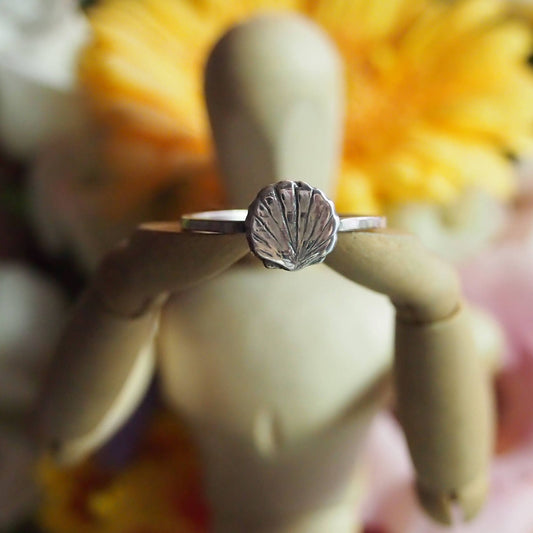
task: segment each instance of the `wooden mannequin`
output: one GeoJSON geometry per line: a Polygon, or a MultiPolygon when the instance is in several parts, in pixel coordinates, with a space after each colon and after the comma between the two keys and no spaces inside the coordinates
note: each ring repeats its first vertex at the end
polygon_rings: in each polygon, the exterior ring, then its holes
{"type": "MultiPolygon", "coordinates": [[[[385,398],[384,378],[389,370],[394,306],[396,310],[395,372],[399,415],[407,435],[418,477],[418,489],[423,505],[435,519],[449,524],[454,500],[468,519],[476,513],[484,499],[491,444],[491,406],[485,376],[475,352],[455,273],[410,236],[387,231],[343,233],[325,263],[292,273],[267,270],[250,252],[244,235],[188,234],[175,222],[142,225],[129,240],[107,256],[68,325],[58,351],[44,404],[42,422],[46,440],[60,462],[78,461],[108,439],[138,404],[151,378],[157,358],[165,394],[170,404],[189,421],[203,455],[207,490],[217,532],[318,532],[351,533],[357,529],[357,505],[362,489],[357,473],[359,450],[371,419],[385,398]]],[[[303,179],[331,195],[340,155],[342,120],[342,68],[335,50],[321,32],[309,22],[293,15],[263,16],[232,29],[216,46],[206,68],[206,97],[219,160],[231,205],[246,208],[261,187],[280,179],[303,179]]]]}

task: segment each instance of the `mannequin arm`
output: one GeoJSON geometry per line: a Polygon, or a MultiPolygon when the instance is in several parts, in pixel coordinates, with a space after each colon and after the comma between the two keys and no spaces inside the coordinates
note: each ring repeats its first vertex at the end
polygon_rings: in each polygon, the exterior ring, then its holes
{"type": "Polygon", "coordinates": [[[70,463],[80,460],[111,437],[137,406],[149,385],[154,369],[153,339],[157,329],[157,320],[164,293],[185,289],[219,273],[249,252],[244,235],[205,235],[181,233],[178,224],[153,224],[140,227],[129,240],[107,256],[102,263],[91,286],[75,308],[58,346],[42,401],[40,427],[45,442],[59,462],[70,463]]]}
{"type": "Polygon", "coordinates": [[[249,248],[244,234],[220,235],[182,232],[179,223],[146,223],[139,227],[130,240],[109,254],[104,260],[96,276],[94,285],[106,307],[115,314],[128,317],[134,317],[146,311],[158,296],[168,292],[178,292],[189,288],[219,274],[249,253],[249,248]]]}
{"type": "Polygon", "coordinates": [[[415,237],[388,231],[341,233],[336,247],[326,260],[329,266],[355,282],[389,296],[396,308],[395,375],[399,419],[404,429],[417,475],[417,490],[422,504],[432,517],[443,523],[452,523],[452,505],[457,503],[465,519],[473,517],[482,505],[486,494],[488,469],[492,446],[492,409],[488,378],[475,351],[469,320],[462,305],[458,279],[452,268],[424,248],[415,237]]]}

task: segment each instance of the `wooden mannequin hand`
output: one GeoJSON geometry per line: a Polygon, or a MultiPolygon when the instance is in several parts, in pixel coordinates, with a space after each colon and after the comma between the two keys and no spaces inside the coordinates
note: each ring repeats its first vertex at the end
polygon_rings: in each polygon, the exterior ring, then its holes
{"type": "Polygon", "coordinates": [[[452,315],[459,308],[461,295],[458,277],[454,269],[426,249],[415,236],[390,230],[375,230],[339,233],[336,248],[326,257],[326,264],[346,277],[357,283],[388,296],[396,308],[398,317],[407,322],[432,322],[452,315]]]}
{"type": "Polygon", "coordinates": [[[428,513],[439,522],[450,524],[454,516],[453,505],[457,506],[466,520],[475,516],[485,500],[488,474],[493,438],[492,404],[488,379],[474,345],[469,315],[462,306],[458,278],[453,268],[425,249],[415,237],[389,231],[341,233],[336,248],[326,259],[328,265],[355,282],[387,295],[396,307],[395,361],[394,365],[398,417],[404,429],[417,476],[417,489],[421,503],[428,513]]]}
{"type": "Polygon", "coordinates": [[[179,223],[151,223],[140,226],[130,239],[117,248],[106,257],[96,275],[94,286],[103,302],[110,311],[118,316],[133,317],[142,314],[159,295],[169,292],[184,290],[220,273],[250,252],[244,234],[222,235],[202,234],[182,232],[179,223]]]}
{"type": "Polygon", "coordinates": [[[45,445],[52,450],[57,460],[66,463],[79,461],[109,438],[131,414],[142,398],[150,382],[155,364],[153,343],[157,328],[159,296],[164,293],[187,288],[223,271],[250,251],[244,235],[214,235],[183,233],[178,224],[160,223],[141,226],[130,239],[106,256],[96,274],[95,280],[75,307],[58,345],[40,407],[40,430],[45,445]]]}

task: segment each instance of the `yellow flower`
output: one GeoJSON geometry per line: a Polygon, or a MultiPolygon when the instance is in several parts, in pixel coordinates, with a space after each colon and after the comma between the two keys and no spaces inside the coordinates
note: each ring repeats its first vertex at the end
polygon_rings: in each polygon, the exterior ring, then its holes
{"type": "MultiPolygon", "coordinates": [[[[448,202],[473,184],[503,199],[513,190],[512,174],[507,155],[530,148],[533,119],[533,77],[525,62],[530,48],[530,32],[523,23],[508,17],[506,0],[314,0],[204,0],[104,0],[90,15],[95,38],[84,54],[79,74],[96,114],[107,125],[112,144],[130,146],[128,142],[146,143],[159,153],[167,153],[165,160],[203,161],[208,167],[211,156],[207,120],[202,99],[202,71],[209,49],[227,26],[258,12],[270,10],[294,10],[309,16],[325,29],[335,41],[346,63],[347,109],[343,167],[337,197],[338,209],[346,211],[379,211],[394,203],[417,200],[448,202]]],[[[140,196],[166,178],[172,165],[159,165],[152,157],[150,180],[136,180],[140,196]]],[[[206,189],[214,191],[205,202],[213,204],[223,201],[211,182],[206,189]]]]}
{"type": "Polygon", "coordinates": [[[196,533],[206,531],[208,517],[201,493],[198,461],[191,443],[184,428],[172,413],[160,412],[155,418],[139,446],[139,450],[126,469],[115,471],[104,468],[95,460],[87,461],[78,466],[67,469],[58,468],[48,458],[42,461],[39,470],[39,480],[44,492],[40,515],[40,521],[45,531],[53,533],[196,533]]]}
{"type": "MultiPolygon", "coordinates": [[[[202,99],[202,69],[210,48],[227,26],[264,10],[294,10],[309,16],[325,29],[335,41],[346,64],[347,103],[344,154],[336,201],[340,211],[377,212],[399,203],[417,201],[447,202],[475,184],[500,198],[512,192],[512,173],[506,154],[528,150],[532,142],[533,108],[533,77],[525,62],[531,42],[526,23],[507,17],[505,0],[276,0],[102,0],[89,16],[95,37],[83,56],[80,67],[80,80],[105,138],[104,152],[116,180],[105,187],[110,216],[119,218],[151,192],[179,182],[177,206],[180,210],[213,207],[222,200],[213,164],[206,114],[202,99]]],[[[60,470],[44,460],[39,474],[45,492],[41,517],[46,530],[57,533],[201,532],[202,526],[201,498],[189,501],[190,488],[198,486],[198,465],[190,443],[182,434],[180,425],[167,414],[155,421],[138,456],[124,471],[110,473],[92,461],[69,470],[60,470]]]]}

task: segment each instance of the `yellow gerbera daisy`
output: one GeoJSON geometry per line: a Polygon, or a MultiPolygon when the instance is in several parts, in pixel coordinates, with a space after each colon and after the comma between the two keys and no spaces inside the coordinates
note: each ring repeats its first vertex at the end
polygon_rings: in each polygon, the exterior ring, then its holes
{"type": "MultiPolygon", "coordinates": [[[[338,208],[347,211],[378,211],[394,203],[417,200],[445,202],[474,184],[503,199],[513,190],[511,167],[506,155],[529,149],[533,119],[533,77],[525,62],[530,49],[530,31],[522,22],[509,18],[505,0],[313,0],[203,0],[104,0],[90,15],[94,39],[82,58],[80,77],[94,109],[109,128],[113,146],[143,141],[162,151],[175,153],[178,160],[200,160],[207,166],[211,156],[207,120],[202,99],[202,70],[210,48],[226,27],[255,13],[270,10],[292,10],[305,14],[322,26],[337,44],[346,64],[348,101],[343,166],[337,196],[338,208]]],[[[142,194],[170,173],[168,165],[159,173],[153,157],[151,180],[129,181],[142,194]]],[[[214,194],[206,202],[213,203],[214,194]]]]}

